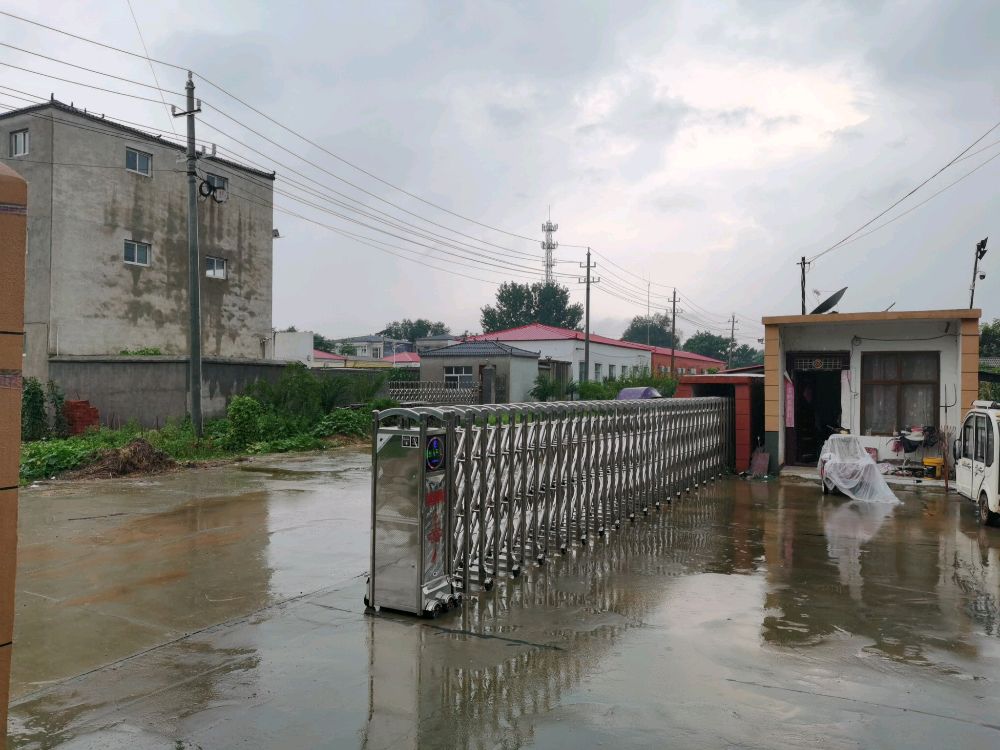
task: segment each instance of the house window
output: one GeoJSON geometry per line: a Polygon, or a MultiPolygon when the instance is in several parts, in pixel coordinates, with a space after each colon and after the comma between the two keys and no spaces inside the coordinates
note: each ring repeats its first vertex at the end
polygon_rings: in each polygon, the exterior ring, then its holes
{"type": "Polygon", "coordinates": [[[596,381],[600,382],[602,375],[602,365],[599,363],[595,363],[594,368],[594,376],[596,381]]]}
{"type": "Polygon", "coordinates": [[[448,366],[444,367],[445,375],[444,374],[446,388],[470,388],[474,386],[472,370],[472,366],[448,366]]]}
{"type": "Polygon", "coordinates": [[[132,148],[126,148],[126,170],[147,176],[151,176],[151,167],[152,155],[132,148]]]}
{"type": "Polygon", "coordinates": [[[578,362],[578,378],[579,382],[584,382],[586,379],[586,362],[578,362]]]}
{"type": "Polygon", "coordinates": [[[221,190],[228,191],[228,178],[210,173],[206,173],[205,182],[214,190],[221,190]]]}
{"type": "Polygon", "coordinates": [[[861,408],[862,434],[891,435],[902,429],[914,426],[936,426],[938,421],[938,405],[940,385],[940,357],[938,352],[884,352],[880,353],[863,353],[862,358],[861,408]]]}
{"type": "Polygon", "coordinates": [[[29,154],[30,138],[29,132],[26,128],[22,130],[16,131],[10,133],[10,147],[9,152],[11,157],[22,156],[29,154]]]}
{"type": "Polygon", "coordinates": [[[210,256],[206,256],[206,275],[208,278],[223,279],[227,279],[227,263],[226,259],[210,256]]]}
{"type": "Polygon", "coordinates": [[[608,373],[609,371],[609,378],[611,379],[615,379],[616,371],[616,366],[613,364],[609,364],[608,373]]]}
{"type": "Polygon", "coordinates": [[[125,263],[144,266],[150,266],[151,248],[150,244],[129,240],[125,240],[124,247],[123,259],[125,263]]]}

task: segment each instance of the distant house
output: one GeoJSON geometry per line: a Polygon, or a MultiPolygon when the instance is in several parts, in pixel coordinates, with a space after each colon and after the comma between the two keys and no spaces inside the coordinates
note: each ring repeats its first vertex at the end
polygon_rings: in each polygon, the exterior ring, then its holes
{"type": "Polygon", "coordinates": [[[342,351],[343,345],[351,345],[354,349],[354,353],[348,356],[363,359],[380,360],[385,356],[397,353],[413,351],[414,347],[412,343],[405,340],[395,339],[379,335],[367,335],[340,339],[335,341],[338,351],[342,351]]]}
{"type": "Polygon", "coordinates": [[[383,357],[382,360],[391,363],[394,367],[416,368],[420,368],[421,356],[415,352],[401,352],[396,354],[391,354],[383,357]]]}
{"type": "Polygon", "coordinates": [[[450,346],[459,342],[462,337],[447,333],[419,338],[415,341],[416,352],[420,353],[430,350],[450,346]]]}
{"type": "Polygon", "coordinates": [[[661,374],[690,375],[705,374],[712,370],[722,370],[727,365],[724,361],[678,349],[674,350],[663,347],[652,347],[652,369],[654,373],[661,374]],[[671,374],[671,362],[672,358],[675,372],[671,374]]]}
{"type": "Polygon", "coordinates": [[[496,389],[494,399],[499,403],[528,401],[530,392],[539,373],[539,353],[515,347],[502,342],[482,340],[461,342],[450,346],[424,352],[421,356],[420,367],[421,382],[444,382],[447,387],[462,388],[471,387],[483,381],[486,369],[491,367],[496,389]]]}
{"type": "MultiPolygon", "coordinates": [[[[556,376],[558,380],[583,380],[585,359],[584,332],[534,323],[510,329],[468,337],[466,341],[502,341],[539,354],[541,361],[540,368],[544,369],[546,361],[554,374],[564,372],[566,377],[556,376]]],[[[652,363],[651,356],[653,347],[610,338],[592,333],[590,337],[590,367],[589,380],[601,381],[607,378],[635,375],[650,371],[652,363]]]]}

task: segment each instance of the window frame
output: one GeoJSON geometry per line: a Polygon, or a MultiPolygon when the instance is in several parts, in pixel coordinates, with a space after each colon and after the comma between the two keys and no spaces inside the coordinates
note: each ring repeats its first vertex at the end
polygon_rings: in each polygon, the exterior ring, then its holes
{"type": "Polygon", "coordinates": [[[865,389],[871,386],[892,386],[896,387],[895,431],[908,427],[899,423],[903,409],[903,388],[908,385],[933,385],[934,389],[932,424],[923,426],[938,426],[940,416],[941,351],[937,350],[928,350],[918,351],[909,350],[905,351],[870,351],[861,353],[860,369],[861,379],[860,389],[861,435],[890,436],[895,432],[883,432],[869,431],[866,410],[865,389]],[[908,355],[934,355],[936,359],[936,375],[934,379],[904,379],[902,373],[902,357],[908,355]],[[865,379],[865,360],[871,356],[894,356],[896,360],[896,377],[891,379],[881,378],[865,379]]]}
{"type": "Polygon", "coordinates": [[[29,155],[30,151],[30,128],[23,128],[18,130],[10,131],[8,144],[9,148],[9,158],[16,158],[29,155]],[[24,151],[15,153],[15,143],[19,135],[24,135],[24,151]]]}
{"type": "Polygon", "coordinates": [[[472,365],[450,365],[444,367],[444,378],[445,388],[452,389],[473,388],[475,384],[472,365]],[[459,370],[463,372],[454,372],[459,370]]]}
{"type": "Polygon", "coordinates": [[[602,363],[594,362],[594,378],[595,382],[601,382],[602,380],[601,369],[602,371],[602,363]]]}
{"type": "Polygon", "coordinates": [[[205,273],[206,271],[206,278],[218,280],[228,280],[228,259],[217,256],[205,256],[206,264],[205,273]],[[218,263],[222,262],[222,276],[218,275],[218,263]],[[211,272],[207,266],[210,261],[214,263],[215,267],[211,272]]]}
{"type": "Polygon", "coordinates": [[[126,152],[125,167],[126,171],[132,173],[151,178],[153,169],[152,166],[153,154],[146,152],[134,147],[126,146],[126,152]],[[145,156],[148,160],[148,171],[142,171],[139,167],[139,156],[145,156]],[[136,154],[136,168],[132,168],[128,166],[129,154],[131,152],[136,154]]]}
{"type": "Polygon", "coordinates": [[[141,267],[150,267],[151,263],[152,251],[152,244],[132,239],[125,239],[123,245],[123,256],[122,254],[123,263],[141,267]],[[146,262],[143,263],[138,260],[138,251],[141,246],[146,249],[146,262]],[[126,256],[130,243],[133,247],[133,254],[134,260],[128,260],[126,256]]]}

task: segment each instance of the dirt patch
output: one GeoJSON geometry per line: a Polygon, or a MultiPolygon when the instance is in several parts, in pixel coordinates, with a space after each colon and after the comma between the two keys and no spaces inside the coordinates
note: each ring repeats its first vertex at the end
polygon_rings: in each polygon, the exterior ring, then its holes
{"type": "Polygon", "coordinates": [[[175,468],[177,464],[169,455],[153,447],[146,439],[136,438],[122,448],[105,451],[95,462],[71,474],[68,478],[113,478],[138,474],[148,475],[161,473],[175,468]]]}

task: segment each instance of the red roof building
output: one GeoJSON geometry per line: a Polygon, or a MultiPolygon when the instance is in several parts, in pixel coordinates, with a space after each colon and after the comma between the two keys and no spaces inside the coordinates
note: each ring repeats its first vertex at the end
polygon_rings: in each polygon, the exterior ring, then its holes
{"type": "Polygon", "coordinates": [[[674,351],[674,366],[678,375],[686,375],[705,374],[712,370],[720,370],[725,369],[725,362],[709,357],[681,350],[673,350],[663,347],[652,347],[652,367],[654,372],[660,374],[670,374],[671,355],[674,351]]]}
{"type": "Polygon", "coordinates": [[[397,366],[414,367],[418,367],[420,363],[421,359],[420,355],[415,352],[398,352],[398,353],[386,356],[381,359],[384,361],[389,362],[397,366]]]}

